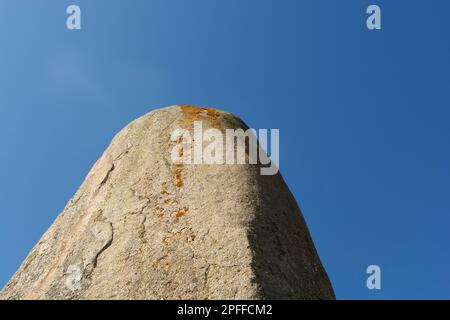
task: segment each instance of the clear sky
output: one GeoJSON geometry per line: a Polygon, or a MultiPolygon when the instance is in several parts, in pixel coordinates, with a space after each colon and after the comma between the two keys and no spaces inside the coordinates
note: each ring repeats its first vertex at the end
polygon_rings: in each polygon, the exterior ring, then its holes
{"type": "Polygon", "coordinates": [[[115,133],[132,120],[158,107],[176,104],[186,104],[214,107],[235,113],[253,128],[279,128],[281,143],[281,171],[302,209],[317,248],[339,298],[450,298],[450,89],[450,3],[445,0],[422,1],[254,0],[140,0],[126,1],[0,0],[0,286],[4,285],[74,193],[97,158],[101,155],[115,133]],[[382,31],[369,31],[366,27],[366,7],[376,3],[382,8],[382,31]],[[382,273],[382,291],[372,291],[366,288],[366,267],[372,264],[380,265],[382,273]],[[71,4],[80,5],[82,13],[82,29],[70,31],[66,28],[66,7],[71,4]]]}

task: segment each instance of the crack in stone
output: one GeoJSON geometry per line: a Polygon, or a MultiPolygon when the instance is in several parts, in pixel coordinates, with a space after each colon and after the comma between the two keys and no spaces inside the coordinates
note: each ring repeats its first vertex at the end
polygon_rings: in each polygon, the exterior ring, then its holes
{"type": "Polygon", "coordinates": [[[105,183],[106,183],[110,176],[112,172],[115,168],[115,164],[113,163],[111,163],[111,166],[103,180],[101,182],[99,186],[100,189],[105,183]]]}
{"type": "Polygon", "coordinates": [[[147,219],[147,216],[145,214],[141,213],[142,217],[143,215],[143,220],[141,222],[139,232],[138,231],[139,237],[144,244],[147,243],[147,242],[145,238],[146,230],[145,224],[147,219]]]}
{"type": "Polygon", "coordinates": [[[110,247],[113,241],[114,237],[114,231],[113,224],[110,222],[108,222],[111,231],[111,235],[107,241],[97,252],[94,256],[92,260],[93,262],[93,269],[96,268],[98,261],[99,256],[107,249],[110,247]]]}
{"type": "Polygon", "coordinates": [[[123,151],[113,159],[113,162],[115,162],[122,159],[125,156],[134,148],[134,146],[130,144],[128,145],[127,146],[127,147],[125,151],[123,151]]]}

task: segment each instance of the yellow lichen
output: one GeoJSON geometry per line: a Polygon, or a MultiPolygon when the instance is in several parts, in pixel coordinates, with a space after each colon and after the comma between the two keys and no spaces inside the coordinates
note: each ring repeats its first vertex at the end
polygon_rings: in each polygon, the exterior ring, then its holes
{"type": "Polygon", "coordinates": [[[175,183],[176,187],[180,188],[181,187],[183,186],[182,169],[182,165],[180,164],[176,164],[175,167],[174,171],[175,183]]]}
{"type": "Polygon", "coordinates": [[[195,240],[196,236],[191,227],[184,227],[179,230],[174,230],[168,234],[164,236],[161,242],[166,245],[170,244],[170,243],[179,239],[179,240],[183,240],[189,242],[191,242],[195,240]]]}
{"type": "Polygon", "coordinates": [[[185,206],[184,208],[180,209],[175,213],[176,217],[178,217],[178,218],[183,216],[188,212],[189,208],[190,207],[185,206]]]}
{"type": "MultiPolygon", "coordinates": [[[[215,109],[211,108],[206,108],[188,105],[179,105],[179,107],[183,113],[183,117],[180,121],[180,126],[184,128],[189,130],[192,128],[194,121],[206,121],[210,123],[211,127],[215,128],[220,129],[220,116],[219,112],[215,109]]],[[[175,182],[175,186],[179,188],[184,185],[182,173],[183,165],[178,163],[173,166],[173,173],[175,182]]],[[[182,147],[179,151],[179,157],[182,158],[184,154],[184,150],[182,147]]],[[[177,143],[180,143],[182,138],[179,136],[177,143]]]]}
{"type": "Polygon", "coordinates": [[[183,210],[182,209],[178,210],[175,214],[176,217],[179,218],[185,215],[187,213],[183,210]]]}
{"type": "Polygon", "coordinates": [[[179,105],[180,108],[184,116],[181,122],[181,124],[184,128],[189,129],[191,128],[194,121],[208,121],[213,128],[220,129],[219,113],[216,109],[193,106],[187,105],[179,105]]]}

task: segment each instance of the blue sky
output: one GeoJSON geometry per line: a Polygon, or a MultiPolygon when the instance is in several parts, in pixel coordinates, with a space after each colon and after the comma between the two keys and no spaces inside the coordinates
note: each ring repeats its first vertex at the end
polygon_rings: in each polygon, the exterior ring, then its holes
{"type": "Polygon", "coordinates": [[[450,242],[450,49],[448,15],[450,3],[444,0],[425,1],[249,0],[147,0],[122,1],[0,0],[0,287],[5,284],[40,237],[58,215],[116,132],[132,120],[155,108],[175,104],[188,104],[214,107],[235,113],[253,128],[280,128],[281,172],[301,207],[323,262],[339,299],[450,298],[450,255],[447,247],[450,242]],[[376,3],[382,8],[382,31],[370,31],[365,27],[366,7],[376,3]],[[66,7],[71,4],[80,5],[82,12],[82,30],[70,31],[66,28],[66,7]],[[380,265],[382,272],[382,291],[366,289],[366,267],[372,264],[380,265]]]}

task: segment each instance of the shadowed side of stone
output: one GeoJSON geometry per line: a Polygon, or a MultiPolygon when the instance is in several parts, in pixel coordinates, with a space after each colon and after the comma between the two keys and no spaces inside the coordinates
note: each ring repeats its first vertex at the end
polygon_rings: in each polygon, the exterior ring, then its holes
{"type": "Polygon", "coordinates": [[[298,206],[280,174],[269,176],[260,175],[260,166],[247,164],[229,165],[185,164],[172,162],[171,153],[175,143],[171,138],[173,131],[179,128],[191,130],[195,121],[202,121],[205,127],[219,130],[247,128],[241,120],[228,113],[214,109],[189,106],[173,106],[153,111],[133,122],[116,135],[111,144],[94,166],[77,192],[30,253],[16,273],[0,293],[1,299],[335,299],[332,287],[322,266],[298,206]]]}

